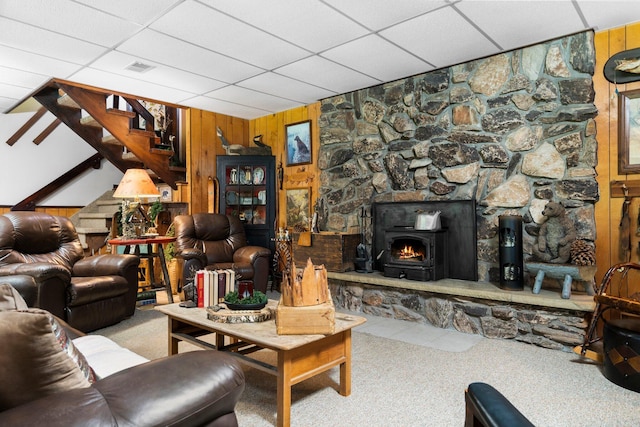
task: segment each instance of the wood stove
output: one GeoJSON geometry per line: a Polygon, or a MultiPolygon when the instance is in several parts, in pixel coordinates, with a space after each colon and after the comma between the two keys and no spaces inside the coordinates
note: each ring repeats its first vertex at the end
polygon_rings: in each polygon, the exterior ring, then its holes
{"type": "Polygon", "coordinates": [[[384,256],[383,274],[387,277],[407,278],[411,280],[432,281],[445,278],[448,270],[447,261],[447,230],[431,231],[417,230],[412,227],[404,227],[400,226],[384,230],[384,237],[386,245],[384,256]]]}

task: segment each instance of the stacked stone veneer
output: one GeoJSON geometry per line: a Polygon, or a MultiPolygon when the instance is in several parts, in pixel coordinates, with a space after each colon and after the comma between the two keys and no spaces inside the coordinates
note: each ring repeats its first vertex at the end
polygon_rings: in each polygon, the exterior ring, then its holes
{"type": "Polygon", "coordinates": [[[584,312],[558,309],[542,309],[538,307],[463,297],[457,297],[412,290],[393,289],[347,282],[330,279],[330,289],[336,306],[373,315],[427,324],[446,329],[455,329],[462,332],[481,335],[490,338],[512,339],[556,350],[571,352],[575,346],[583,343],[587,323],[584,312]]]}
{"type": "Polygon", "coordinates": [[[360,223],[361,207],[369,208],[374,201],[477,200],[478,269],[480,280],[498,282],[498,216],[505,214],[523,215],[525,259],[529,255],[544,217],[541,212],[549,199],[562,203],[575,224],[578,238],[593,242],[595,238],[594,204],[599,194],[595,174],[597,155],[594,95],[592,80],[595,62],[592,32],[586,32],[546,43],[427,73],[323,100],[319,125],[321,146],[319,151],[321,230],[354,231],[360,223]]]}
{"type": "MultiPolygon", "coordinates": [[[[524,253],[527,260],[544,217],[541,212],[549,199],[561,202],[574,222],[578,238],[593,242],[595,238],[594,204],[599,196],[595,173],[597,157],[593,79],[595,56],[592,32],[585,32],[545,43],[438,70],[323,100],[319,123],[320,143],[318,166],[320,170],[319,225],[322,230],[353,231],[358,229],[362,207],[368,209],[374,201],[477,200],[478,280],[499,283],[498,218],[504,214],[522,215],[524,221],[524,253]]],[[[475,303],[468,306],[451,300],[434,299],[443,303],[428,302],[425,306],[437,311],[449,310],[447,315],[437,314],[438,319],[448,318],[451,326],[461,322],[462,314],[478,321],[470,322],[463,329],[481,328],[485,335],[513,335],[512,331],[523,327],[525,318],[536,317],[535,329],[553,326],[554,313],[544,313],[537,317],[534,311],[475,303]],[[490,332],[492,321],[503,326],[502,332],[490,332]]],[[[424,297],[403,296],[395,291],[365,291],[363,305],[374,311],[372,300],[395,301],[422,301],[424,297]]],[[[566,326],[555,325],[557,330],[570,329],[580,322],[571,315],[566,326]]],[[[410,313],[412,304],[401,303],[410,313]]]]}

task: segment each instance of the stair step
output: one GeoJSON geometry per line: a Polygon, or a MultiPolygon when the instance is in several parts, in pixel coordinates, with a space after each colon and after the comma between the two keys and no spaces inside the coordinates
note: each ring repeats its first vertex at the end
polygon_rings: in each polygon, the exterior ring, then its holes
{"type": "Polygon", "coordinates": [[[141,162],[140,160],[134,153],[130,152],[127,152],[122,154],[122,159],[125,160],[141,162]]]}
{"type": "Polygon", "coordinates": [[[100,128],[102,128],[102,124],[101,126],[92,116],[85,116],[87,117],[83,117],[79,120],[82,125],[100,128]]]}
{"type": "Polygon", "coordinates": [[[104,212],[82,213],[82,212],[78,214],[78,228],[85,229],[89,228],[96,229],[107,229],[107,222],[112,220],[113,213],[104,212]]]}
{"type": "Polygon", "coordinates": [[[77,109],[81,109],[81,108],[69,95],[65,94],[63,95],[57,99],[57,101],[59,105],[64,107],[77,109]]]}
{"type": "Polygon", "coordinates": [[[130,129],[129,132],[131,134],[135,134],[145,136],[151,138],[155,138],[159,139],[155,133],[155,132],[142,129],[130,129]]]}
{"type": "Polygon", "coordinates": [[[112,108],[108,108],[107,111],[108,113],[122,116],[130,118],[134,118],[136,117],[136,113],[132,111],[128,111],[112,108]]]}
{"type": "Polygon", "coordinates": [[[161,149],[155,148],[151,148],[150,151],[151,153],[156,154],[163,155],[169,157],[173,156],[176,153],[172,150],[161,149]]]}
{"type": "Polygon", "coordinates": [[[121,142],[112,135],[107,135],[102,138],[102,143],[114,145],[122,147],[124,146],[121,142]]]}

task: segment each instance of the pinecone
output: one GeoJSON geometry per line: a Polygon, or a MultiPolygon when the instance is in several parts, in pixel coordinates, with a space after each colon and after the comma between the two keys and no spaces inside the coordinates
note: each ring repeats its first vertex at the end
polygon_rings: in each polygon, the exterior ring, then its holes
{"type": "Polygon", "coordinates": [[[576,265],[594,265],[596,261],[595,250],[592,244],[587,241],[583,240],[575,240],[571,245],[570,253],[571,255],[571,262],[576,265]]]}

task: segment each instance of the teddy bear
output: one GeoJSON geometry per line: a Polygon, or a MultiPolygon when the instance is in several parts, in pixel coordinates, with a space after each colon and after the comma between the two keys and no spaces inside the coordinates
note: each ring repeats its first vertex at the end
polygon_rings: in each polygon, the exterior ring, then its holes
{"type": "Polygon", "coordinates": [[[560,264],[569,262],[571,245],[576,238],[576,233],[574,225],[571,219],[567,217],[565,209],[560,203],[549,201],[541,213],[547,218],[540,228],[538,238],[537,245],[533,245],[533,254],[536,259],[543,262],[554,263],[560,264]]]}

